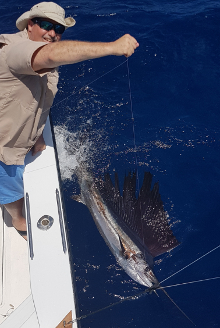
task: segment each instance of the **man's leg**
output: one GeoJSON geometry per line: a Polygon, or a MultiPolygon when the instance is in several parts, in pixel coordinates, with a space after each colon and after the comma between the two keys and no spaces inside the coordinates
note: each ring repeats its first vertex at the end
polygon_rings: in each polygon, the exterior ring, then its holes
{"type": "MultiPolygon", "coordinates": [[[[22,212],[24,200],[24,198],[22,198],[14,202],[7,204],[4,205],[5,208],[12,218],[12,223],[14,227],[18,230],[22,231],[26,231],[27,230],[26,221],[24,217],[23,216],[22,212]]],[[[25,240],[27,240],[27,236],[23,236],[25,240]]]]}

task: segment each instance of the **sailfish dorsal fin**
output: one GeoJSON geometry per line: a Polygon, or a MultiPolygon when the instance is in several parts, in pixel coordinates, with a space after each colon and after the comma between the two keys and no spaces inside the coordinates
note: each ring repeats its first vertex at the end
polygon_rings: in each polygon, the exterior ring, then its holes
{"type": "Polygon", "coordinates": [[[115,184],[113,184],[109,173],[106,173],[104,180],[100,179],[97,185],[103,199],[107,207],[119,217],[128,228],[132,231],[134,235],[137,235],[144,248],[146,246],[150,254],[154,257],[171,250],[179,244],[170,227],[168,221],[168,216],[164,209],[160,194],[159,193],[159,184],[156,182],[151,190],[152,178],[152,174],[149,172],[145,172],[143,183],[137,198],[136,195],[136,173],[130,173],[124,177],[123,193],[121,195],[119,188],[119,181],[117,173],[115,173],[115,184]]]}

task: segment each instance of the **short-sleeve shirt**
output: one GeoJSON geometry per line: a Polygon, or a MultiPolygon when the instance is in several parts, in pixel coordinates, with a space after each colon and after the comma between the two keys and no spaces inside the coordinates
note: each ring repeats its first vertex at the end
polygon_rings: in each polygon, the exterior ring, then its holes
{"type": "Polygon", "coordinates": [[[0,52],[0,160],[8,165],[23,165],[25,156],[35,143],[37,139],[42,133],[52,103],[57,91],[58,75],[58,70],[54,69],[48,73],[40,74],[34,71],[31,65],[31,60],[33,55],[36,50],[45,45],[45,42],[41,42],[31,41],[28,37],[28,32],[26,30],[13,34],[8,34],[0,35],[0,42],[3,46],[0,52]]]}

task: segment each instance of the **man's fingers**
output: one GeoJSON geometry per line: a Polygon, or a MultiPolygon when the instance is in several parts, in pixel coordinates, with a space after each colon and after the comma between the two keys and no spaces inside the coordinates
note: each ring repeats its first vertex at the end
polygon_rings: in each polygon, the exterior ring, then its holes
{"type": "Polygon", "coordinates": [[[123,55],[127,57],[131,56],[139,45],[139,44],[135,38],[128,34],[126,34],[114,42],[115,50],[115,54],[119,56],[123,55]]]}

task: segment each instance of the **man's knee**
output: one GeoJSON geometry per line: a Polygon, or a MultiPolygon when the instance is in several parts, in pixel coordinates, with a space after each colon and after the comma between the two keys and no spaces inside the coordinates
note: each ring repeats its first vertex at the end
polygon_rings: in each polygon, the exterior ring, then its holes
{"type": "Polygon", "coordinates": [[[22,198],[14,202],[6,204],[4,206],[7,211],[12,217],[12,218],[16,219],[16,218],[18,219],[22,217],[23,217],[22,213],[24,201],[24,198],[22,198]]]}

